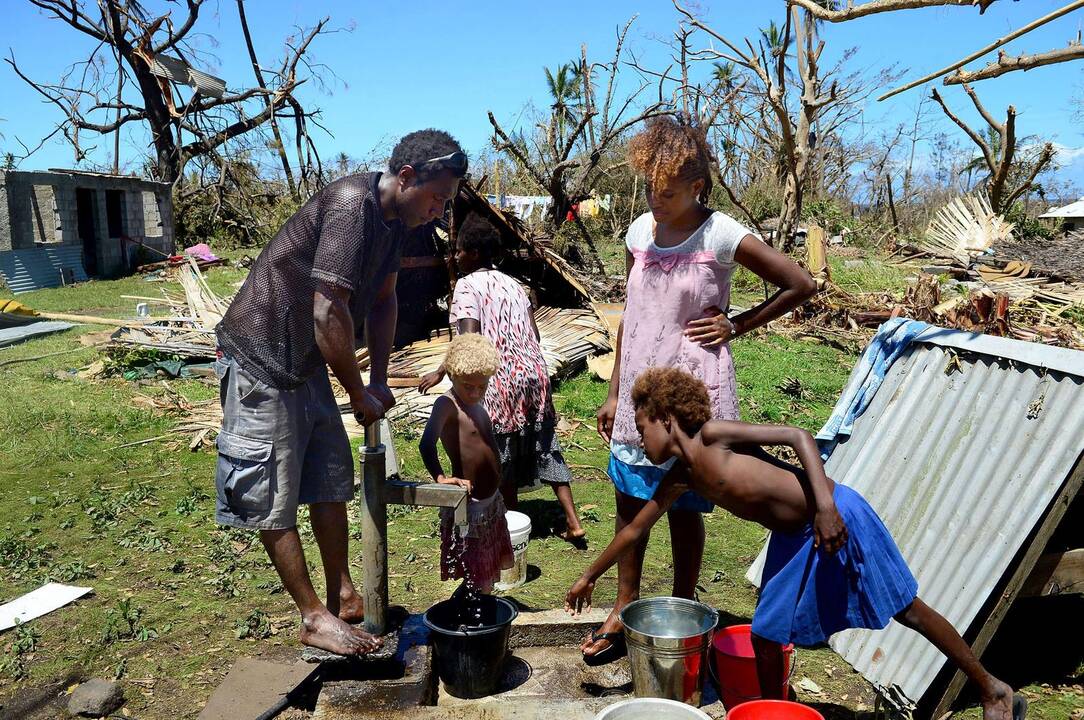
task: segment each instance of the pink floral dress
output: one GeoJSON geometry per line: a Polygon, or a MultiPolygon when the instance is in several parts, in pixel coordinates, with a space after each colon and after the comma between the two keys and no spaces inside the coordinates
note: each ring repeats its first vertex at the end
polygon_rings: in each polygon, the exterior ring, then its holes
{"type": "MultiPolygon", "coordinates": [[[[621,352],[618,405],[612,435],[609,473],[619,492],[643,499],[650,499],[669,465],[655,466],[646,459],[635,424],[631,392],[637,376],[650,366],[677,367],[702,380],[708,388],[715,419],[738,419],[734,369],[728,345],[707,348],[685,338],[682,332],[689,321],[703,316],[705,308],[714,305],[725,310],[729,307],[730,284],[736,248],[749,231],[731,217],[716,211],[682,243],[674,247],[660,248],[654,242],[655,223],[650,212],[641,216],[630,226],[625,242],[635,261],[628,279],[621,352]]],[[[710,511],[711,504],[690,492],[678,500],[674,507],[710,511]]]]}
{"type": "Polygon", "coordinates": [[[476,319],[480,324],[482,334],[494,343],[500,357],[500,365],[487,390],[484,406],[492,421],[504,478],[512,478],[519,488],[536,490],[541,483],[562,484],[571,482],[571,473],[564,460],[555,431],[555,417],[547,366],[532,323],[532,308],[525,289],[511,276],[493,269],[479,269],[461,278],[456,283],[449,314],[453,326],[461,319],[476,319]]]}

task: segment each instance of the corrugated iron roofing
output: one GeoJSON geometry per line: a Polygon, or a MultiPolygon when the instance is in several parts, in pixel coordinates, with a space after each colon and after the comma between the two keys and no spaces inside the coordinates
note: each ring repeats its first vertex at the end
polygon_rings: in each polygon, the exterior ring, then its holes
{"type": "MultiPolygon", "coordinates": [[[[924,335],[933,341],[916,343],[893,366],[866,413],[856,421],[852,437],[837,448],[825,466],[830,476],[862,493],[885,521],[917,578],[920,596],[959,629],[967,629],[1068,475],[1084,444],[1084,353],[1009,340],[941,330],[924,335]]],[[[896,697],[904,706],[917,704],[945,663],[944,656],[919,635],[893,623],[882,631],[847,631],[832,638],[831,646],[889,698],[896,697]]]]}
{"type": "Polygon", "coordinates": [[[1053,207],[1038,217],[1042,218],[1055,218],[1078,217],[1084,217],[1084,197],[1072,203],[1061,207],[1053,207]]]}
{"type": "MultiPolygon", "coordinates": [[[[828,476],[859,491],[883,519],[919,582],[919,595],[963,633],[969,626],[1064,482],[1084,446],[1084,352],[936,328],[927,331],[893,364],[867,411],[856,420],[852,437],[839,445],[825,465],[828,476]]],[[[907,710],[919,703],[947,659],[918,634],[893,623],[881,631],[853,630],[834,635],[829,644],[892,702],[907,710]]],[[[759,576],[759,560],[749,574],[759,576]]]]}
{"type": "Polygon", "coordinates": [[[14,294],[42,288],[57,287],[61,285],[61,269],[72,269],[75,282],[84,282],[88,280],[82,261],[82,248],[76,245],[59,245],[20,249],[0,252],[0,274],[14,294]]]}
{"type": "Polygon", "coordinates": [[[72,323],[60,321],[40,321],[12,327],[0,327],[0,348],[16,344],[37,336],[54,333],[74,327],[72,323]]]}

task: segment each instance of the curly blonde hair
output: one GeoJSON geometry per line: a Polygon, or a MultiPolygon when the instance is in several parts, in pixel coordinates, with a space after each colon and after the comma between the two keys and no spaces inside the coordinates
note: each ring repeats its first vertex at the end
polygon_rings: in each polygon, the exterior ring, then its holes
{"type": "Polygon", "coordinates": [[[456,336],[451,342],[445,358],[444,365],[446,371],[452,378],[470,375],[481,375],[492,378],[499,366],[499,355],[492,342],[479,333],[465,333],[456,336]]]}
{"type": "Polygon", "coordinates": [[[659,189],[676,180],[691,182],[701,178],[704,182],[704,188],[700,195],[701,202],[706,202],[712,188],[711,164],[714,160],[707,142],[706,133],[699,128],[679,121],[671,116],[663,116],[648,121],[645,129],[631,139],[628,146],[628,160],[634,171],[645,176],[649,186],[659,189]]]}
{"type": "Polygon", "coordinates": [[[642,372],[635,381],[632,391],[632,401],[636,409],[642,409],[655,419],[663,419],[672,415],[683,431],[690,435],[697,433],[703,425],[711,419],[712,414],[710,401],[706,386],[700,380],[681,370],[674,368],[651,367],[642,372]]]}

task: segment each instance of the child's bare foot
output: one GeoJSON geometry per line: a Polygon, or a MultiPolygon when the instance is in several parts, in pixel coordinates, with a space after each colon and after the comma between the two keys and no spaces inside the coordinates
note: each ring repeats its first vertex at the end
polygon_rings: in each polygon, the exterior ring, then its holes
{"type": "Polygon", "coordinates": [[[565,541],[580,549],[585,549],[587,545],[586,536],[586,532],[581,528],[576,530],[568,529],[555,534],[560,538],[565,541]]]}
{"type": "Polygon", "coordinates": [[[326,610],[321,611],[303,618],[300,636],[301,643],[342,655],[355,655],[369,653],[379,648],[382,644],[382,640],[350,625],[326,610]]]}
{"type": "Polygon", "coordinates": [[[983,707],[983,720],[1022,720],[1026,711],[1026,701],[1020,703],[1019,717],[1015,716],[1018,703],[1014,703],[1014,694],[1011,687],[1003,682],[995,680],[989,692],[984,692],[982,701],[983,707]]]}
{"type": "Polygon", "coordinates": [[[340,597],[339,606],[338,617],[348,623],[355,624],[363,621],[365,617],[363,600],[356,592],[340,597]]]}

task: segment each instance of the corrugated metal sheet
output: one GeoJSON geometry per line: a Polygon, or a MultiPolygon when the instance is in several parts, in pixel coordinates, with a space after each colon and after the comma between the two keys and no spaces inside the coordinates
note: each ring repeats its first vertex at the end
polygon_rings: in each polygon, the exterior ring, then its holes
{"type": "Polygon", "coordinates": [[[82,248],[75,245],[57,245],[22,249],[0,252],[0,274],[9,288],[16,294],[42,288],[57,287],[61,285],[61,269],[72,269],[75,282],[86,282],[88,278],[82,263],[82,248]]]}
{"type": "Polygon", "coordinates": [[[0,347],[5,347],[19,343],[36,336],[54,333],[74,327],[72,323],[60,321],[41,321],[19,326],[6,328],[0,328],[0,347]]]}
{"type": "MultiPolygon", "coordinates": [[[[867,411],[855,421],[853,436],[839,445],[825,465],[830,477],[859,491],[880,514],[919,582],[919,595],[961,631],[967,629],[1064,482],[1084,447],[1084,352],[936,328],[926,332],[894,363],[867,411]],[[959,360],[959,370],[945,372],[959,360]]],[[[881,631],[851,630],[833,636],[831,646],[891,701],[908,710],[921,700],[947,659],[918,634],[893,623],[881,631]]]]}

